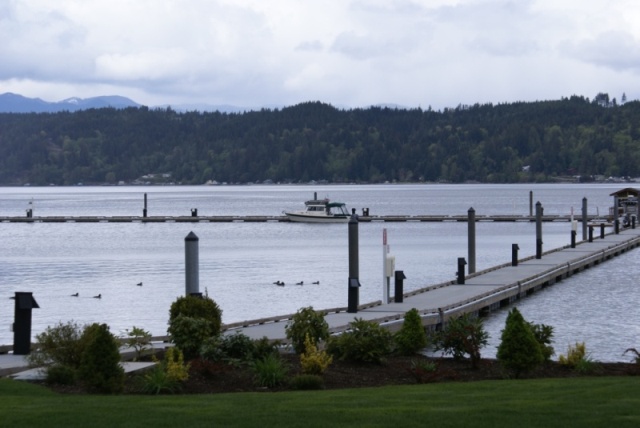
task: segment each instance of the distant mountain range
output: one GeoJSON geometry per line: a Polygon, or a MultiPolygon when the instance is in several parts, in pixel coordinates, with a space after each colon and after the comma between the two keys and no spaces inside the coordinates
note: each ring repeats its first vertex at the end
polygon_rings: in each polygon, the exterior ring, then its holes
{"type": "MultiPolygon", "coordinates": [[[[143,106],[128,98],[116,95],[93,97],[84,99],[75,97],[56,102],[48,102],[38,98],[29,98],[18,94],[10,93],[0,94],[0,113],[52,113],[64,111],[75,111],[96,108],[100,108],[111,107],[119,109],[130,107],[140,107],[143,106]]],[[[228,113],[240,113],[246,111],[255,110],[255,108],[246,108],[228,105],[188,104],[182,105],[171,105],[155,106],[150,108],[165,108],[170,107],[175,110],[180,112],[191,111],[218,111],[228,113]]]]}

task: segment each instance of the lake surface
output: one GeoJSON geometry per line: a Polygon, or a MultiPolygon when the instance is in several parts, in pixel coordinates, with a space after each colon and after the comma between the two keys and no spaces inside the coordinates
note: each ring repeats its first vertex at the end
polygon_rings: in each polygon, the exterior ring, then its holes
{"type": "MultiPolygon", "coordinates": [[[[184,239],[191,231],[199,237],[200,287],[222,307],[224,323],[292,313],[306,305],[318,309],[347,306],[348,240],[346,224],[242,223],[133,223],[0,223],[0,336],[0,344],[12,344],[13,301],[9,299],[17,291],[32,291],[41,308],[33,310],[33,335],[60,321],[74,320],[79,323],[106,322],[116,335],[133,326],[142,327],[156,335],[165,335],[169,305],[185,292],[184,239]],[[286,287],[273,286],[274,281],[285,281],[286,287]],[[305,286],[293,285],[304,280],[305,286]]],[[[21,216],[31,207],[35,216],[142,216],[144,193],[148,198],[148,216],[187,216],[196,207],[201,215],[281,215],[283,210],[301,209],[314,192],[357,209],[369,208],[371,215],[465,215],[472,206],[478,216],[497,214],[529,215],[529,192],[533,191],[533,202],[541,201],[546,215],[568,215],[572,209],[579,219],[583,198],[587,197],[589,214],[606,214],[613,199],[608,195],[626,185],[614,184],[528,185],[393,185],[104,187],[44,187],[0,188],[0,216],[21,216]]],[[[638,346],[638,309],[631,303],[640,301],[634,278],[638,274],[637,254],[632,252],[573,277],[518,303],[526,319],[555,326],[557,352],[566,352],[567,344],[585,340],[593,358],[604,361],[629,361],[630,357],[621,355],[625,348],[638,346]]],[[[467,223],[382,223],[359,224],[361,303],[382,299],[382,233],[386,227],[391,251],[396,258],[396,269],[405,271],[405,292],[455,278],[458,257],[467,257],[467,223]]],[[[476,227],[476,268],[480,270],[511,261],[511,244],[518,243],[521,257],[535,255],[535,224],[527,222],[507,223],[477,222],[476,227]]],[[[543,223],[544,251],[569,244],[570,226],[567,222],[543,223]]],[[[507,311],[497,311],[484,321],[493,341],[483,354],[494,355],[507,311]]]]}

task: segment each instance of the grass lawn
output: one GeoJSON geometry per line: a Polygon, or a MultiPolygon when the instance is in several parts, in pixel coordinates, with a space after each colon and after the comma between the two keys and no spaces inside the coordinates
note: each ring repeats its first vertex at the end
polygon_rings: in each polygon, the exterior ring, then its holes
{"type": "Polygon", "coordinates": [[[486,381],[464,383],[460,382],[358,389],[269,393],[240,393],[234,394],[147,396],[137,395],[106,396],[98,395],[59,395],[45,388],[17,381],[0,378],[0,427],[138,427],[142,426],[165,427],[235,426],[258,427],[338,427],[347,426],[370,427],[500,427],[617,427],[640,427],[640,377],[595,377],[588,378],[486,381]]]}

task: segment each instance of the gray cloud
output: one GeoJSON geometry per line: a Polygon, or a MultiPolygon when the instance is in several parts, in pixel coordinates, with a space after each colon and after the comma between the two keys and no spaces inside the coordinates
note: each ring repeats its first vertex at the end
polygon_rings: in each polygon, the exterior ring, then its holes
{"type": "Polygon", "coordinates": [[[235,0],[231,2],[219,0],[96,0],[79,2],[74,0],[25,0],[0,3],[0,89],[30,96],[58,99],[118,93],[145,104],[186,103],[221,103],[247,106],[280,105],[315,99],[343,106],[357,106],[387,102],[410,106],[431,105],[436,108],[466,103],[558,98],[574,94],[592,96],[599,92],[626,93],[632,99],[640,97],[634,78],[640,62],[640,3],[623,0],[307,0],[235,0]]]}

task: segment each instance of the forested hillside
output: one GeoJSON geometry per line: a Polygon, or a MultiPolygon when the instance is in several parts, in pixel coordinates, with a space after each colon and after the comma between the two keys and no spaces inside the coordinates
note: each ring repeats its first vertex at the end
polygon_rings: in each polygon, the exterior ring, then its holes
{"type": "Polygon", "coordinates": [[[376,108],[341,110],[315,101],[286,108],[242,113],[178,113],[170,109],[152,110],[144,107],[121,109],[110,108],[46,114],[0,114],[0,185],[88,184],[130,182],[149,174],[165,174],[164,179],[183,184],[201,184],[210,180],[233,183],[260,182],[302,182],[325,180],[329,182],[439,181],[462,182],[466,181],[499,182],[545,181],[557,176],[640,176],[640,103],[635,101],[619,105],[609,102],[607,94],[600,94],[592,101],[582,97],[543,102],[464,106],[443,111],[376,108]]]}

